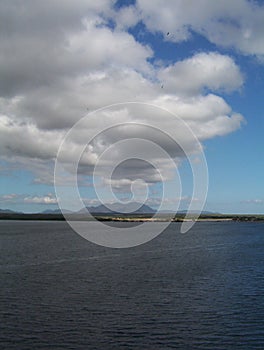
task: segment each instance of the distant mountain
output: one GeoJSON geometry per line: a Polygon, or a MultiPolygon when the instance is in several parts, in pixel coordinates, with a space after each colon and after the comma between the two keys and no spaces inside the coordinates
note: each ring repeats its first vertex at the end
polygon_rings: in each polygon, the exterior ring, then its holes
{"type": "Polygon", "coordinates": [[[184,210],[177,212],[180,214],[188,214],[186,213],[192,214],[196,214],[200,213],[199,214],[204,215],[221,215],[220,213],[216,212],[206,211],[202,211],[201,214],[200,212],[196,210],[192,210],[188,212],[188,210],[184,210]]]}
{"type": "MultiPolygon", "coordinates": [[[[111,204],[107,204],[107,206],[103,204],[96,206],[87,207],[87,210],[92,214],[134,214],[155,214],[156,212],[154,209],[144,204],[140,206],[140,204],[135,202],[130,203],[126,204],[115,203],[111,204]]],[[[43,211],[37,214],[58,214],[56,215],[63,214],[73,214],[74,212],[69,210],[56,208],[58,209],[48,209],[43,211]]],[[[0,209],[0,214],[23,214],[23,212],[10,210],[11,209],[0,209]]],[[[206,211],[202,211],[200,215],[222,215],[217,212],[206,211]]],[[[159,213],[168,214],[175,214],[174,210],[163,210],[159,213]]],[[[175,213],[178,214],[183,215],[187,214],[188,210],[182,210],[175,213]]],[[[76,213],[79,214],[85,214],[85,209],[82,209],[76,213]]],[[[191,211],[188,213],[194,215],[198,213],[197,211],[191,211]]]]}
{"type": "Polygon", "coordinates": [[[184,210],[180,210],[176,212],[172,209],[167,209],[169,210],[163,210],[159,211],[159,213],[164,214],[173,214],[186,215],[187,213],[193,215],[198,214],[198,213],[202,215],[221,215],[220,213],[208,211],[202,211],[201,213],[196,210],[190,210],[192,211],[184,210]]]}
{"type": "Polygon", "coordinates": [[[61,214],[61,210],[60,209],[56,209],[52,210],[50,209],[46,209],[48,210],[45,210],[39,213],[42,214],[61,214]]]}
{"type": "MultiPolygon", "coordinates": [[[[133,203],[124,204],[116,203],[104,205],[104,204],[97,206],[86,207],[87,210],[92,214],[131,214],[155,214],[157,210],[155,210],[149,206],[144,204],[140,206],[140,204],[135,202],[131,202],[133,203]]],[[[193,215],[198,214],[198,211],[192,210],[194,211],[182,210],[175,213],[173,210],[163,210],[158,213],[163,214],[177,214],[184,215],[188,213],[193,215]]],[[[203,211],[202,210],[201,215],[219,215],[219,213],[207,211],[203,211]]],[[[83,209],[78,212],[78,214],[83,214],[85,213],[85,209],[83,209]]]]}
{"type": "Polygon", "coordinates": [[[17,212],[12,210],[6,209],[0,209],[0,214],[14,214],[18,213],[20,214],[23,212],[17,212]]]}
{"type": "Polygon", "coordinates": [[[53,209],[55,210],[48,209],[41,212],[40,214],[60,214],[65,213],[63,214],[68,214],[72,213],[72,211],[64,209],[62,209],[62,210],[58,208],[59,209],[53,209]]]}
{"type": "MultiPolygon", "coordinates": [[[[140,204],[135,202],[134,203],[122,204],[119,203],[107,204],[107,206],[103,204],[96,206],[87,207],[87,210],[92,214],[131,214],[155,214],[156,211],[147,205],[144,204],[140,206],[140,204]]],[[[83,209],[78,212],[80,214],[85,213],[85,209],[83,209]]]]}

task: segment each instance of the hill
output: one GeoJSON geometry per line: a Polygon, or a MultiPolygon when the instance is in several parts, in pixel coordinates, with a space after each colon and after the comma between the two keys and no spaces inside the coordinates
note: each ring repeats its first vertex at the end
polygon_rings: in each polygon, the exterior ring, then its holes
{"type": "MultiPolygon", "coordinates": [[[[87,210],[92,214],[112,214],[110,215],[117,214],[155,214],[156,211],[147,205],[143,204],[144,205],[140,205],[139,203],[133,202],[135,203],[122,204],[118,203],[108,204],[106,205],[102,204],[98,206],[86,207],[87,210]]],[[[77,213],[81,214],[85,213],[85,212],[84,208],[77,213]]]]}

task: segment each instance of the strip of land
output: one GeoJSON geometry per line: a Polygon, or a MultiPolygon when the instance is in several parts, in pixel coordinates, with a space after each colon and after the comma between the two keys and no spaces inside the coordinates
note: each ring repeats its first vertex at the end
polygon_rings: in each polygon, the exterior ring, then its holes
{"type": "Polygon", "coordinates": [[[203,222],[208,221],[215,222],[238,221],[247,222],[264,221],[264,215],[260,215],[228,214],[217,214],[213,215],[203,214],[198,218],[194,215],[190,215],[186,216],[182,214],[170,215],[172,214],[162,214],[155,216],[152,214],[115,214],[111,215],[101,214],[94,214],[90,218],[83,214],[68,214],[64,216],[63,214],[49,214],[35,213],[31,214],[25,213],[0,213],[0,220],[43,220],[48,221],[52,220],[57,221],[69,220],[78,221],[91,221],[96,220],[101,221],[124,222],[173,222],[196,221],[203,222]]]}

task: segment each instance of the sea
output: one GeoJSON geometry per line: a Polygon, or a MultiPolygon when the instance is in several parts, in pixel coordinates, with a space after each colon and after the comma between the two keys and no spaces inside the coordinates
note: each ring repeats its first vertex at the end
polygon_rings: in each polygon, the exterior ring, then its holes
{"type": "Polygon", "coordinates": [[[161,234],[151,241],[137,247],[122,249],[101,247],[82,238],[71,229],[66,222],[44,221],[0,221],[0,275],[1,279],[0,298],[0,350],[79,350],[140,349],[152,350],[159,349],[222,349],[264,349],[264,222],[199,222],[186,234],[180,233],[180,223],[173,223],[161,234]]]}

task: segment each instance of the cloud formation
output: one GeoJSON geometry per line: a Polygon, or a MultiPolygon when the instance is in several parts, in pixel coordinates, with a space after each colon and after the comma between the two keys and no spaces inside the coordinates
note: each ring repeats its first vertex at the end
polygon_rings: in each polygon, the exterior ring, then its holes
{"type": "Polygon", "coordinates": [[[25,197],[24,200],[25,203],[34,204],[57,204],[57,198],[52,195],[53,194],[49,194],[46,196],[33,196],[25,197]]]}
{"type": "MultiPolygon", "coordinates": [[[[156,55],[149,45],[138,41],[127,29],[142,19],[150,31],[162,31],[165,40],[178,41],[188,39],[192,29],[203,34],[212,42],[235,46],[244,53],[262,54],[253,49],[262,38],[253,35],[261,26],[261,10],[253,27],[246,24],[259,7],[242,0],[236,14],[234,3],[203,1],[204,6],[177,1],[161,2],[157,0],[152,2],[139,0],[136,6],[114,8],[112,1],[104,0],[93,2],[81,1],[55,3],[51,0],[43,2],[17,0],[0,2],[1,51],[0,56],[0,151],[3,159],[19,161],[35,173],[35,183],[52,183],[52,165],[60,144],[68,129],[89,111],[111,104],[129,101],[147,102],[168,110],[180,117],[189,125],[200,141],[230,133],[239,128],[243,119],[219,94],[240,89],[243,85],[243,75],[232,57],[215,52],[203,52],[170,64],[157,67],[151,60],[156,55]],[[213,20],[219,34],[225,27],[230,29],[229,42],[217,37],[212,27],[213,20]],[[222,16],[231,20],[227,23],[221,23],[222,16]],[[174,34],[165,37],[167,30],[174,34]]],[[[90,175],[98,158],[106,148],[121,138],[146,137],[146,129],[122,127],[97,136],[84,152],[80,165],[80,173],[90,175]]],[[[149,123],[153,118],[160,118],[159,114],[150,114],[144,110],[132,113],[128,108],[119,107],[113,112],[101,113],[95,123],[88,123],[87,128],[97,134],[107,120],[124,123],[139,122],[149,123]]],[[[116,188],[127,187],[138,176],[153,184],[160,181],[153,168],[139,162],[131,172],[131,166],[122,164],[113,181],[116,188]]],[[[154,131],[147,130],[148,138],[167,151],[179,162],[182,155],[169,139],[154,131]]],[[[68,151],[65,155],[65,167],[76,157],[86,136],[86,130],[79,130],[68,146],[68,151]]],[[[177,122],[172,119],[163,118],[160,124],[168,123],[177,136],[177,122]]],[[[117,147],[109,161],[120,158],[126,149],[117,147]]],[[[47,197],[28,197],[27,201],[38,203],[54,199],[47,197]]],[[[198,151],[192,140],[185,139],[190,152],[198,151]]],[[[160,168],[168,166],[164,160],[159,158],[160,168]]],[[[148,159],[155,159],[155,154],[149,152],[148,159]]],[[[100,174],[106,173],[103,166],[100,174]]],[[[168,167],[168,180],[170,171],[168,167]]]]}
{"type": "Polygon", "coordinates": [[[147,1],[149,0],[138,0],[137,5],[138,11],[147,27],[151,32],[161,32],[166,40],[174,42],[186,41],[192,36],[192,32],[196,32],[205,37],[214,44],[224,47],[231,47],[246,55],[256,55],[263,59],[264,51],[264,40],[263,36],[264,24],[264,7],[259,1],[237,0],[230,1],[226,0],[219,1],[203,0],[178,1],[170,0],[165,2],[161,0],[147,1]]]}
{"type": "Polygon", "coordinates": [[[205,89],[209,89],[213,91],[225,90],[230,91],[240,88],[243,83],[243,78],[239,69],[239,68],[231,58],[214,52],[208,53],[199,53],[190,58],[177,62],[173,65],[167,67],[159,72],[159,79],[164,82],[163,88],[164,87],[166,91],[176,94],[190,95],[192,96],[200,93],[205,89]]]}
{"type": "Polygon", "coordinates": [[[47,205],[57,204],[57,198],[51,193],[48,194],[43,196],[31,196],[23,194],[9,193],[11,194],[5,194],[0,196],[0,203],[3,204],[18,203],[23,204],[21,203],[30,204],[49,204],[47,205]]]}

